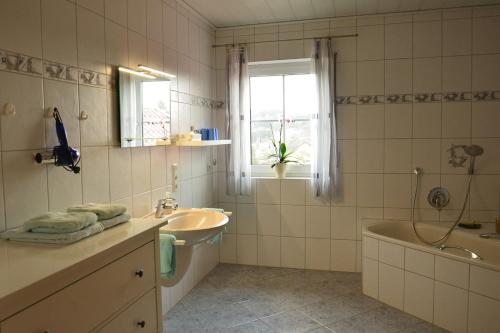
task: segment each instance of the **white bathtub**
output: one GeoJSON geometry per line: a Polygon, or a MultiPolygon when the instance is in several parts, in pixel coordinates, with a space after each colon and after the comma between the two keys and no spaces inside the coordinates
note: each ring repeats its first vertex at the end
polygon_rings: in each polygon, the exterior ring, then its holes
{"type": "MultiPolygon", "coordinates": [[[[468,248],[481,256],[483,260],[472,259],[465,251],[451,249],[443,251],[423,244],[416,238],[410,223],[385,220],[365,220],[367,224],[363,230],[363,292],[367,295],[422,319],[453,332],[496,332],[500,332],[500,240],[479,238],[479,234],[492,231],[491,226],[475,231],[456,229],[445,244],[468,248]]],[[[446,232],[447,228],[441,223],[418,223],[417,228],[426,239],[437,239],[446,232]]]]}

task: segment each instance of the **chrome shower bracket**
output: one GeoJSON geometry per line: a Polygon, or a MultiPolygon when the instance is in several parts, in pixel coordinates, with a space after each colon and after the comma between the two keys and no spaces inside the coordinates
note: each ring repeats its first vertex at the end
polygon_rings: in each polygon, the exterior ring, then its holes
{"type": "Polygon", "coordinates": [[[450,195],[447,189],[442,187],[436,187],[432,189],[431,189],[428,195],[427,200],[430,205],[435,208],[439,211],[448,205],[448,204],[450,200],[450,195]]]}
{"type": "Polygon", "coordinates": [[[461,154],[457,154],[457,149],[462,149],[466,146],[462,145],[458,145],[452,144],[450,148],[447,150],[450,154],[448,162],[451,166],[455,168],[464,167],[465,162],[467,161],[467,157],[465,155],[461,154]]]}

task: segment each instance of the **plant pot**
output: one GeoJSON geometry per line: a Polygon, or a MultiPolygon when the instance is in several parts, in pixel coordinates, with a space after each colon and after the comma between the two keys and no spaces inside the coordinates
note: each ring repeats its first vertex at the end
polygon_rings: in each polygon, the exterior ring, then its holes
{"type": "Polygon", "coordinates": [[[279,163],[277,164],[276,164],[274,168],[273,168],[275,172],[276,176],[276,178],[286,178],[286,172],[287,164],[283,163],[279,163]]]}

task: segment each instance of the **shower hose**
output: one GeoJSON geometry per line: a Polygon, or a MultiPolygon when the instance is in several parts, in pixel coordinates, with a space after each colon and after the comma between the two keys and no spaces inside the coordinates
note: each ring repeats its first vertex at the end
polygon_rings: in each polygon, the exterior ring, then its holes
{"type": "Polygon", "coordinates": [[[434,247],[438,247],[447,240],[463,216],[466,208],[467,201],[469,197],[470,190],[472,177],[472,171],[467,175],[466,186],[466,190],[462,206],[459,215],[454,223],[444,235],[438,239],[434,240],[428,240],[423,237],[419,232],[416,227],[415,216],[414,212],[416,204],[417,196],[420,190],[421,184],[421,175],[422,171],[417,168],[414,172],[416,175],[416,185],[414,195],[412,202],[411,217],[412,227],[418,239],[422,242],[426,244],[434,247]]]}

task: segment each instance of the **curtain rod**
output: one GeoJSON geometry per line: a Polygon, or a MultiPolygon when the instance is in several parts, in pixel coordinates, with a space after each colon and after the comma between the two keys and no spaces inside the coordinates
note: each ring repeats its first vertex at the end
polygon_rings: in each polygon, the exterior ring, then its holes
{"type": "MultiPolygon", "coordinates": [[[[333,36],[319,37],[315,37],[299,38],[289,39],[277,40],[278,42],[281,41],[292,41],[309,40],[313,40],[323,38],[334,38],[332,39],[338,38],[357,37],[358,35],[357,33],[355,34],[337,35],[333,36]]],[[[237,43],[217,44],[213,44],[212,47],[217,47],[232,46],[241,45],[254,44],[265,43],[274,42],[272,41],[259,41],[257,42],[249,42],[237,43]]]]}

